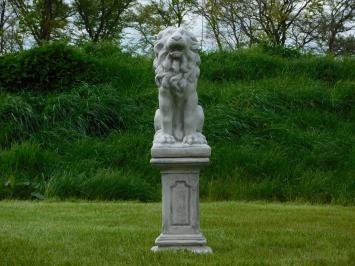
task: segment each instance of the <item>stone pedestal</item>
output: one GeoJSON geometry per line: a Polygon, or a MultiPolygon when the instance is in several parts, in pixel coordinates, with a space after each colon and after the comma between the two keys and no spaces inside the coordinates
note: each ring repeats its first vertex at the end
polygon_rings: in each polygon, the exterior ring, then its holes
{"type": "Polygon", "coordinates": [[[196,253],[210,253],[213,251],[206,244],[206,238],[200,233],[199,222],[199,173],[201,167],[208,165],[211,152],[210,146],[203,144],[198,145],[176,144],[168,144],[160,145],[154,144],[151,151],[152,157],[151,164],[160,168],[162,179],[162,232],[155,242],[156,245],[152,247],[151,251],[158,251],[182,249],[189,250],[196,253]]]}

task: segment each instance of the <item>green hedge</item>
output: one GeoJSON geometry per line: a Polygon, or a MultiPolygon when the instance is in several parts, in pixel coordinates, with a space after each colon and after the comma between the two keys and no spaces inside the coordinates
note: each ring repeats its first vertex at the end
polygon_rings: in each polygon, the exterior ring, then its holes
{"type": "Polygon", "coordinates": [[[269,51],[264,51],[256,48],[254,49],[242,49],[238,51],[230,52],[217,52],[202,54],[201,77],[206,80],[215,81],[257,80],[264,78],[283,76],[299,76],[331,82],[335,82],[338,80],[355,80],[355,58],[336,58],[328,56],[323,56],[309,55],[290,57],[278,55],[274,55],[269,51]]]}
{"type": "Polygon", "coordinates": [[[66,89],[73,86],[78,81],[92,80],[95,79],[95,64],[93,59],[83,53],[77,48],[69,46],[63,43],[54,43],[15,54],[12,54],[0,57],[0,87],[9,91],[24,91],[28,90],[37,91],[48,91],[60,89],[66,89]]]}
{"type": "MultiPolygon", "coordinates": [[[[355,129],[355,60],[351,58],[338,58],[304,55],[294,56],[285,51],[254,49],[232,52],[202,54],[201,76],[198,87],[200,104],[204,107],[205,119],[204,132],[213,150],[210,166],[205,169],[201,176],[201,197],[210,200],[303,200],[313,202],[353,204],[355,197],[354,163],[355,129]]],[[[75,198],[111,200],[116,199],[136,199],[147,201],[160,199],[160,172],[149,164],[151,143],[154,134],[153,125],[154,112],[158,106],[157,93],[151,59],[130,56],[111,44],[89,44],[80,48],[68,47],[62,44],[54,44],[48,46],[5,57],[8,66],[40,51],[59,49],[70,51],[78,55],[76,62],[88,62],[86,71],[80,73],[63,88],[60,75],[55,83],[59,86],[40,87],[36,86],[6,88],[0,92],[0,198],[75,198]]]]}

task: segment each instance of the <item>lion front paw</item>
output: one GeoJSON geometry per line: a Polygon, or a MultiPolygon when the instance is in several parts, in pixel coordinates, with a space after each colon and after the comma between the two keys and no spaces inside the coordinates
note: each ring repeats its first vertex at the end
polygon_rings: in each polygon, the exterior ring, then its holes
{"type": "Polygon", "coordinates": [[[188,135],[183,138],[183,143],[191,145],[194,144],[207,144],[207,142],[205,136],[198,132],[196,132],[196,133],[188,135]]]}
{"type": "Polygon", "coordinates": [[[156,143],[167,144],[171,144],[175,143],[175,138],[171,135],[160,132],[157,132],[156,136],[155,134],[154,142],[156,143]]]}

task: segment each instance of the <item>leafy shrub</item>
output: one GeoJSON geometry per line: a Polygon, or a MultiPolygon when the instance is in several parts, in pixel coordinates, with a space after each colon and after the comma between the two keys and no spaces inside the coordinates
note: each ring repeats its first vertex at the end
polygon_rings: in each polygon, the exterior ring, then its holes
{"type": "Polygon", "coordinates": [[[157,189],[143,179],[132,176],[124,176],[121,172],[105,171],[99,171],[94,176],[86,177],[84,175],[74,176],[67,176],[53,177],[47,184],[45,193],[47,197],[58,197],[62,199],[69,198],[81,198],[95,200],[122,200],[137,199],[141,201],[148,201],[157,200],[157,189]]]}
{"type": "Polygon", "coordinates": [[[53,154],[43,149],[37,144],[27,142],[23,142],[25,143],[12,145],[10,149],[0,151],[0,198],[18,198],[22,199],[34,197],[40,198],[43,193],[45,180],[49,177],[52,165],[54,164],[54,158],[53,154]]]}
{"type": "Polygon", "coordinates": [[[302,56],[296,55],[292,55],[292,49],[276,47],[265,50],[258,47],[250,49],[241,49],[237,51],[227,52],[215,52],[202,54],[201,78],[212,81],[258,80],[264,78],[283,76],[298,76],[321,80],[333,83],[338,80],[355,79],[355,60],[352,58],[345,58],[339,59],[332,57],[309,55],[302,56]],[[278,56],[284,53],[291,53],[288,55],[278,56]]]}
{"type": "Polygon", "coordinates": [[[81,46],[82,50],[89,56],[95,58],[97,62],[98,75],[98,79],[103,82],[109,82],[114,84],[119,89],[138,89],[143,88],[149,84],[154,84],[154,79],[151,59],[143,56],[133,56],[127,52],[123,52],[117,44],[109,42],[94,43],[90,42],[81,46]]]}
{"type": "Polygon", "coordinates": [[[262,51],[267,54],[274,56],[280,56],[284,58],[297,58],[301,57],[301,53],[300,52],[297,48],[291,47],[287,47],[280,45],[276,45],[270,42],[265,41],[265,42],[260,43],[257,47],[257,48],[261,48],[262,51]]]}
{"type": "Polygon", "coordinates": [[[115,129],[123,128],[124,126],[121,113],[121,100],[116,96],[112,94],[112,87],[110,91],[104,86],[95,87],[95,86],[88,87],[87,83],[82,85],[70,91],[51,98],[46,102],[43,112],[50,126],[60,123],[66,123],[66,127],[70,127],[75,129],[81,133],[87,135],[94,135],[99,136],[107,134],[110,130],[115,129]]]}
{"type": "Polygon", "coordinates": [[[289,68],[288,72],[293,73],[293,75],[303,75],[307,76],[311,78],[322,80],[330,83],[334,83],[339,80],[355,80],[355,62],[354,58],[335,58],[331,56],[309,56],[294,61],[289,63],[289,68]]]}
{"type": "Polygon", "coordinates": [[[230,52],[217,52],[205,54],[202,54],[201,76],[202,78],[214,81],[233,80],[254,80],[276,75],[281,65],[279,59],[262,53],[256,53],[241,49],[240,51],[230,52]]]}
{"type": "MultiPolygon", "coordinates": [[[[354,165],[354,148],[355,60],[350,58],[336,59],[328,57],[302,55],[298,57],[274,55],[257,47],[252,49],[230,52],[202,54],[201,77],[199,81],[199,100],[204,109],[206,118],[204,132],[213,150],[211,164],[201,175],[201,197],[215,200],[238,199],[299,200],[352,204],[355,198],[354,165]]],[[[95,80],[78,75],[81,82],[68,90],[49,93],[26,91],[12,92],[4,91],[0,92],[0,148],[0,197],[30,198],[53,197],[66,198],[70,197],[90,199],[139,199],[145,201],[159,199],[160,172],[149,165],[151,142],[154,134],[153,117],[158,104],[151,59],[131,56],[110,45],[90,45],[74,51],[94,61],[95,80]],[[98,81],[102,84],[91,84],[98,81]]]]}
{"type": "Polygon", "coordinates": [[[78,49],[67,45],[63,43],[55,43],[32,49],[16,54],[6,55],[0,58],[0,86],[6,90],[13,91],[33,90],[40,91],[49,91],[57,89],[64,89],[72,86],[76,81],[83,80],[92,79],[96,76],[93,74],[95,67],[94,61],[88,56],[84,54],[78,49]]]}
{"type": "Polygon", "coordinates": [[[79,47],[85,52],[85,54],[101,58],[108,58],[110,57],[124,54],[121,49],[117,44],[108,41],[106,41],[101,42],[88,42],[79,47]]]}
{"type": "Polygon", "coordinates": [[[0,94],[0,122],[1,126],[0,135],[0,147],[5,146],[12,143],[12,141],[20,139],[23,137],[28,136],[36,129],[39,127],[39,117],[38,113],[34,110],[32,106],[27,100],[22,97],[12,95],[0,94]]]}

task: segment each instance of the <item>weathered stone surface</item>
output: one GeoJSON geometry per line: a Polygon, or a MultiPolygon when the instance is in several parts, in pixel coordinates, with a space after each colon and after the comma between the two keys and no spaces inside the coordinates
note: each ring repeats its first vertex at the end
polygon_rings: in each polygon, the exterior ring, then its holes
{"type": "MultiPolygon", "coordinates": [[[[199,177],[200,169],[209,164],[209,157],[203,150],[200,154],[198,151],[188,151],[187,154],[191,153],[198,155],[206,155],[203,157],[160,157],[167,152],[163,149],[156,148],[155,153],[156,157],[153,156],[150,163],[160,168],[162,179],[162,232],[155,242],[156,246],[152,248],[152,251],[162,251],[169,250],[184,249],[199,253],[204,253],[213,252],[210,248],[206,246],[206,238],[200,233],[199,218],[199,177]]],[[[177,145],[171,148],[175,150],[187,148],[177,145]]],[[[188,150],[194,149],[194,147],[190,147],[188,150]]]]}
{"type": "Polygon", "coordinates": [[[154,159],[154,157],[159,158],[159,157],[163,158],[167,158],[192,157],[210,157],[211,153],[211,148],[206,144],[196,144],[192,145],[181,143],[176,143],[174,144],[153,144],[153,146],[151,150],[151,155],[154,159]]]}
{"type": "Polygon", "coordinates": [[[203,109],[198,104],[196,87],[199,74],[199,67],[200,59],[197,52],[198,48],[197,40],[192,34],[181,28],[174,28],[170,27],[158,34],[158,40],[155,46],[155,58],[154,62],[156,82],[159,88],[159,108],[155,113],[154,123],[156,131],[151,152],[152,157],[151,164],[160,168],[162,179],[162,232],[155,242],[155,246],[151,248],[153,252],[171,250],[187,250],[197,253],[209,253],[213,250],[206,246],[206,238],[200,233],[199,218],[199,177],[200,169],[208,164],[211,153],[211,149],[207,144],[206,138],[202,133],[204,118],[203,109]]]}
{"type": "Polygon", "coordinates": [[[167,251],[171,251],[175,252],[180,250],[184,250],[189,251],[193,253],[200,254],[212,253],[213,252],[211,248],[207,246],[173,246],[175,247],[163,246],[153,246],[151,249],[151,251],[156,252],[167,251]]]}
{"type": "Polygon", "coordinates": [[[200,72],[199,68],[200,58],[198,54],[199,44],[196,38],[190,33],[182,28],[169,27],[158,34],[158,39],[154,47],[155,57],[154,63],[155,73],[155,79],[159,92],[159,109],[156,111],[154,120],[155,132],[154,143],[167,144],[171,144],[177,142],[182,142],[188,144],[206,144],[206,138],[203,136],[202,131],[204,120],[204,115],[202,107],[198,104],[197,87],[197,83],[200,72]]]}

